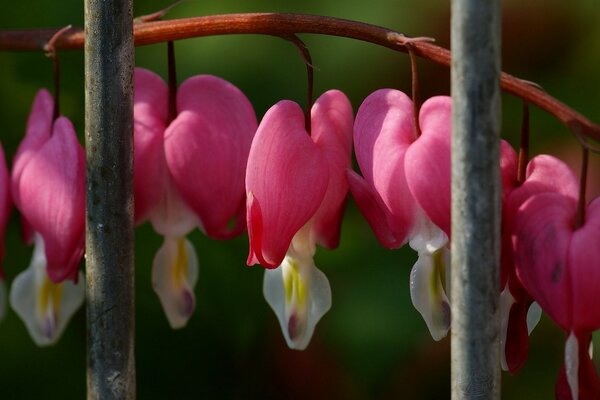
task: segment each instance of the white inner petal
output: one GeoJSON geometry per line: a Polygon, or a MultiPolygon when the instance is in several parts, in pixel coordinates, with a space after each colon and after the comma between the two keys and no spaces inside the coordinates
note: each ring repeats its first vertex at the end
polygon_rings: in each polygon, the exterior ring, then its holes
{"type": "Polygon", "coordinates": [[[411,299],[415,308],[419,311],[426,323],[431,335],[434,340],[440,340],[446,336],[450,328],[451,318],[450,303],[446,295],[443,284],[445,271],[450,261],[450,251],[445,247],[438,250],[432,254],[428,252],[420,252],[418,259],[411,271],[410,280],[410,289],[411,299]]]}
{"type": "Polygon", "coordinates": [[[532,302],[532,303],[529,308],[527,314],[527,320],[528,334],[530,335],[533,330],[537,325],[539,322],[541,318],[542,313],[542,309],[541,308],[537,302],[532,302]]]}
{"type": "Polygon", "coordinates": [[[263,284],[263,293],[267,302],[276,314],[286,342],[291,349],[302,350],[308,346],[316,325],[321,318],[331,308],[331,288],[325,275],[314,264],[312,256],[315,250],[315,246],[311,239],[309,230],[301,230],[295,237],[282,264],[277,269],[266,269],[263,284]]]}
{"type": "Polygon", "coordinates": [[[515,302],[514,298],[510,292],[508,282],[500,294],[500,302],[501,332],[500,340],[501,352],[501,366],[504,371],[508,371],[509,369],[507,364],[506,355],[506,350],[507,334],[510,312],[512,306],[515,302]]]}
{"type": "Polygon", "coordinates": [[[565,347],[565,366],[567,381],[569,385],[571,392],[572,400],[577,400],[579,391],[578,383],[578,369],[579,365],[578,350],[578,342],[576,337],[573,332],[571,332],[566,342],[565,347]]]}
{"type": "Polygon", "coordinates": [[[199,220],[195,214],[188,208],[180,197],[169,178],[169,184],[164,196],[158,206],[150,213],[150,220],[156,232],[164,236],[176,237],[185,236],[197,226],[199,226],[199,220]]]}
{"type": "Polygon", "coordinates": [[[46,260],[43,240],[40,235],[36,233],[34,250],[30,266],[16,277],[12,285],[10,293],[10,303],[14,310],[25,323],[31,337],[37,345],[42,346],[54,344],[61,335],[71,317],[84,301],[85,289],[83,273],[79,272],[77,284],[69,280],[56,284],[49,279],[46,268],[46,260]]]}
{"type": "Polygon", "coordinates": [[[175,329],[184,327],[193,313],[195,306],[195,297],[194,290],[198,277],[198,263],[195,249],[185,237],[174,237],[166,236],[162,245],[156,254],[153,262],[152,277],[153,288],[159,297],[163,309],[171,327],[175,329]]]}
{"type": "Polygon", "coordinates": [[[409,246],[419,253],[432,253],[448,244],[448,236],[428,218],[422,209],[417,210],[417,222],[409,240],[409,246]]]}

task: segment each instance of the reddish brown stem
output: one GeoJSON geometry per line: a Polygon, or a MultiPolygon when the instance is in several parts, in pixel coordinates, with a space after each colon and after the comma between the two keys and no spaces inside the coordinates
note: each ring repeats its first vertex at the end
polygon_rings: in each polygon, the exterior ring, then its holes
{"type": "Polygon", "coordinates": [[[586,147],[582,146],[582,160],[580,176],[580,189],[579,196],[577,217],[576,228],[581,227],[584,223],[585,219],[586,197],[587,175],[588,165],[589,151],[586,147]]]}
{"type": "Polygon", "coordinates": [[[314,74],[314,67],[312,62],[312,58],[308,49],[308,48],[302,40],[295,35],[283,38],[294,44],[298,50],[306,66],[307,72],[307,99],[305,111],[305,129],[310,135],[311,131],[311,111],[313,103],[314,74]]]}
{"type": "MultiPolygon", "coordinates": [[[[321,34],[346,37],[369,42],[400,51],[407,52],[406,44],[412,40],[397,32],[384,28],[359,22],[329,17],[298,14],[263,13],[235,14],[218,15],[142,23],[135,25],[135,45],[139,46],[168,41],[195,37],[234,34],[262,34],[280,36],[287,36],[299,33],[321,34]]],[[[577,134],[600,140],[600,127],[577,112],[543,91],[511,75],[503,73],[501,77],[501,86],[504,91],[523,99],[553,115],[577,134]]],[[[47,29],[40,30],[6,31],[0,32],[0,50],[40,50],[55,31],[47,29]]],[[[411,43],[415,55],[448,67],[452,64],[450,51],[430,43],[421,41],[411,43]]],[[[83,49],[84,34],[81,28],[72,28],[57,40],[56,49],[83,49]]]]}
{"type": "Polygon", "coordinates": [[[527,101],[523,101],[523,113],[521,129],[520,147],[519,151],[518,164],[517,181],[520,186],[525,180],[526,178],[526,169],[529,159],[529,109],[527,101]]]}
{"type": "Polygon", "coordinates": [[[416,138],[420,138],[421,132],[419,121],[419,117],[420,103],[418,98],[419,88],[418,79],[417,64],[417,60],[411,45],[408,45],[407,48],[410,60],[411,70],[411,84],[413,107],[413,116],[416,135],[416,138]]]}
{"type": "Polygon", "coordinates": [[[170,40],[167,44],[168,72],[169,101],[168,104],[169,108],[169,112],[168,117],[169,122],[173,121],[177,115],[176,103],[177,89],[176,62],[175,55],[174,42],[170,40]]]}
{"type": "Polygon", "coordinates": [[[72,29],[70,25],[61,29],[54,33],[54,34],[44,46],[43,48],[46,53],[47,57],[51,58],[53,66],[54,95],[54,99],[53,122],[60,116],[60,65],[55,45],[56,42],[60,36],[70,29],[72,29]]]}

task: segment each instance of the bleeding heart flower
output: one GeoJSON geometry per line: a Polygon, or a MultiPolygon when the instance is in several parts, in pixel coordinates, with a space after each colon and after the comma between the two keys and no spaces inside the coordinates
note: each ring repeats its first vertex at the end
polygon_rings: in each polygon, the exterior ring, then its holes
{"type": "MultiPolygon", "coordinates": [[[[501,320],[502,368],[515,374],[525,363],[528,352],[528,336],[539,320],[541,315],[541,309],[522,285],[516,275],[513,257],[511,236],[517,211],[524,202],[535,194],[546,192],[556,192],[576,199],[578,192],[578,183],[576,177],[568,166],[560,160],[548,155],[539,155],[532,159],[527,166],[525,180],[521,185],[517,181],[515,165],[513,177],[504,185],[502,229],[501,280],[501,320]]],[[[516,155],[512,158],[516,160],[516,155]]]]}
{"type": "Polygon", "coordinates": [[[312,137],[307,134],[303,112],[297,104],[290,101],[281,101],[267,111],[259,127],[251,147],[246,177],[247,203],[247,220],[250,243],[248,265],[259,263],[266,267],[263,290],[266,300],[276,313],[288,346],[295,349],[303,349],[308,345],[316,324],[331,306],[331,291],[327,278],[313,263],[317,243],[325,247],[332,248],[338,245],[343,207],[348,188],[345,173],[351,162],[352,120],[352,109],[347,97],[338,91],[332,90],[323,94],[315,103],[311,111],[312,137]]]}
{"type": "MultiPolygon", "coordinates": [[[[597,306],[597,289],[600,284],[600,248],[597,244],[600,233],[600,197],[591,202],[585,211],[585,217],[579,226],[578,221],[577,202],[573,193],[568,195],[558,192],[543,192],[531,197],[520,205],[514,217],[512,240],[516,272],[523,285],[531,295],[548,314],[569,336],[565,351],[565,373],[570,391],[560,390],[561,382],[557,386],[557,396],[562,399],[600,398],[600,387],[596,373],[590,373],[590,362],[585,353],[589,344],[589,334],[600,327],[600,310],[597,306]]],[[[554,176],[556,187],[567,187],[572,184],[568,175],[562,176],[554,176]]]]}
{"type": "MultiPolygon", "coordinates": [[[[406,151],[406,177],[410,191],[426,215],[450,237],[451,191],[451,136],[450,129],[451,99],[447,97],[435,97],[424,103],[420,113],[421,136],[406,151]]],[[[540,310],[531,300],[516,279],[512,279],[509,292],[508,277],[509,271],[514,270],[510,257],[502,255],[501,301],[501,328],[502,364],[504,368],[515,372],[526,360],[528,345],[528,335],[540,318],[540,310]]],[[[517,155],[509,144],[502,140],[500,144],[500,170],[502,186],[502,197],[504,203],[516,184],[517,172],[517,155]]],[[[534,178],[525,188],[533,187],[534,178]]],[[[440,302],[431,301],[425,304],[439,304],[440,302]]],[[[445,314],[437,311],[438,319],[445,314]]],[[[428,323],[433,336],[432,323],[428,323]]],[[[419,296],[424,297],[423,293],[419,290],[419,296]]],[[[509,232],[504,226],[502,232],[509,232]]],[[[422,278],[426,283],[432,280],[422,278]]],[[[430,293],[440,293],[440,290],[434,291],[430,293]]]]}
{"type": "Polygon", "coordinates": [[[0,144],[0,320],[2,320],[6,313],[6,296],[5,277],[3,268],[4,248],[4,237],[8,222],[12,205],[11,201],[9,181],[9,176],[6,164],[3,147],[0,144]]]}
{"type": "Polygon", "coordinates": [[[10,295],[10,302],[12,307],[25,323],[31,337],[38,346],[45,346],[54,344],[62,334],[68,322],[83,303],[85,294],[85,288],[83,282],[83,274],[78,272],[77,283],[68,280],[58,283],[52,282],[48,275],[44,241],[38,233],[34,235],[34,250],[30,266],[16,277],[12,284],[10,295]]]}
{"type": "Polygon", "coordinates": [[[159,76],[147,70],[137,68],[135,72],[134,129],[135,158],[134,163],[136,214],[137,224],[149,219],[156,231],[166,238],[154,259],[152,276],[154,286],[170,324],[174,328],[184,327],[195,308],[194,287],[196,283],[198,263],[194,248],[184,237],[197,226],[210,237],[225,239],[241,233],[245,228],[243,213],[245,209],[244,178],[249,149],[257,124],[252,105],[239,89],[228,82],[214,76],[202,75],[187,79],[177,90],[177,114],[171,122],[168,115],[168,88],[159,76]],[[230,227],[232,218],[235,223],[230,227]]]}
{"type": "Polygon", "coordinates": [[[47,345],[56,342],[72,315],[83,302],[84,294],[82,274],[77,271],[83,254],[85,217],[85,161],[83,149],[77,139],[73,126],[67,118],[61,117],[53,121],[53,101],[47,90],[40,90],[36,96],[28,122],[26,135],[19,148],[13,162],[12,187],[13,199],[25,222],[26,241],[35,238],[35,249],[30,267],[15,278],[10,295],[11,305],[25,322],[32,337],[38,345],[47,345]],[[64,282],[69,279],[74,282],[64,282]]]}
{"type": "MultiPolygon", "coordinates": [[[[421,313],[434,339],[439,340],[446,335],[450,326],[450,306],[446,291],[448,274],[446,267],[449,261],[448,236],[423,210],[411,192],[409,184],[410,171],[415,170],[409,154],[423,148],[423,142],[431,142],[428,138],[435,135],[450,140],[450,100],[447,96],[429,99],[423,106],[420,113],[421,136],[417,138],[417,132],[414,122],[412,101],[402,92],[389,89],[381,89],[368,96],[358,110],[354,127],[354,143],[357,160],[365,179],[350,170],[347,174],[352,193],[361,211],[373,229],[380,242],[388,248],[398,248],[408,241],[410,245],[417,252],[419,257],[411,272],[411,298],[416,309],[421,313]]],[[[449,174],[449,169],[434,177],[435,171],[427,173],[418,171],[423,180],[433,179],[429,190],[436,192],[429,204],[442,203],[437,208],[444,208],[444,190],[449,191],[449,181],[438,187],[434,183],[449,174]]],[[[435,157],[437,162],[434,167],[450,159],[449,147],[443,143],[427,149],[430,157],[435,157]]],[[[444,218],[449,222],[449,207],[444,218]]]]}

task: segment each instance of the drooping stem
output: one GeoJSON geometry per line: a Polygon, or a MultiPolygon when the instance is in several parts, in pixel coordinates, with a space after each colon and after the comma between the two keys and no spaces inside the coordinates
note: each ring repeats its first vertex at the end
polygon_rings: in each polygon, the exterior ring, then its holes
{"type": "Polygon", "coordinates": [[[585,221],[586,196],[587,176],[588,167],[589,159],[589,150],[584,146],[582,146],[582,159],[580,175],[580,189],[579,194],[576,227],[577,228],[581,227],[585,221]]]}
{"type": "Polygon", "coordinates": [[[519,186],[525,181],[526,177],[526,170],[529,159],[529,138],[530,128],[529,107],[527,102],[523,101],[522,113],[523,113],[522,119],[521,130],[520,144],[518,160],[517,182],[519,186]]]}
{"type": "Polygon", "coordinates": [[[420,103],[418,95],[419,93],[419,87],[417,67],[417,62],[416,57],[412,49],[412,45],[407,45],[408,52],[410,60],[411,68],[411,88],[412,92],[413,112],[414,123],[416,135],[416,138],[420,138],[421,132],[419,121],[419,117],[420,103]]]}
{"type": "MultiPolygon", "coordinates": [[[[274,13],[251,13],[217,15],[141,23],[136,24],[134,30],[136,46],[196,37],[233,34],[262,34],[274,36],[287,36],[299,33],[308,33],[338,36],[360,40],[383,46],[398,51],[407,52],[406,44],[410,42],[415,55],[448,67],[452,64],[450,51],[425,41],[416,42],[397,32],[378,26],[343,19],[313,15],[274,13]]],[[[600,140],[600,126],[593,123],[585,117],[542,90],[527,82],[505,73],[501,74],[501,88],[508,93],[523,99],[553,115],[576,134],[600,140]]],[[[38,30],[0,31],[0,50],[40,50],[40,43],[44,43],[54,34],[54,30],[42,29],[38,30]]],[[[58,39],[56,45],[56,49],[83,49],[84,36],[81,28],[72,28],[58,39]]]]}
{"type": "Polygon", "coordinates": [[[57,53],[53,52],[51,56],[50,55],[53,65],[53,70],[54,92],[54,101],[53,120],[55,121],[60,115],[60,66],[57,53]]]}
{"type": "Polygon", "coordinates": [[[60,115],[60,65],[57,52],[55,46],[55,44],[58,38],[67,31],[71,29],[70,25],[59,30],[52,36],[48,42],[44,47],[45,52],[47,57],[51,58],[53,66],[54,97],[54,101],[53,120],[54,122],[60,115]]]}
{"type": "Polygon", "coordinates": [[[168,121],[170,122],[174,120],[177,115],[177,104],[176,106],[177,88],[176,61],[175,57],[174,42],[172,41],[167,42],[168,64],[168,80],[169,94],[168,105],[169,109],[168,114],[168,121]]]}
{"type": "Polygon", "coordinates": [[[314,74],[314,68],[309,50],[305,43],[295,35],[290,36],[285,38],[296,46],[302,57],[306,66],[307,74],[307,97],[305,111],[305,128],[310,135],[311,131],[311,111],[313,103],[314,74]]]}

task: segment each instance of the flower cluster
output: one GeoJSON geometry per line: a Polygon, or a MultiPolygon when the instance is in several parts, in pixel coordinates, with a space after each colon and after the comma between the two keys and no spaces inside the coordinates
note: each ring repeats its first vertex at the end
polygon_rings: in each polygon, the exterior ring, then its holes
{"type": "MultiPolygon", "coordinates": [[[[425,101],[416,119],[412,100],[399,90],[379,89],[364,100],[355,117],[350,102],[342,92],[333,89],[318,97],[307,118],[298,104],[284,100],[271,107],[258,124],[251,102],[231,83],[210,75],[193,76],[181,84],[174,99],[169,97],[169,88],[156,73],[136,68],[134,108],[134,179],[136,224],[148,221],[165,240],[153,259],[152,282],[171,328],[185,327],[196,306],[195,287],[198,277],[198,256],[186,236],[196,227],[211,238],[228,239],[248,230],[249,246],[248,265],[260,264],[265,268],[263,293],[276,315],[289,348],[305,349],[318,322],[331,307],[332,295],[328,279],[313,263],[317,245],[332,249],[338,246],[345,200],[350,191],[381,244],[391,249],[408,244],[419,256],[410,273],[410,295],[435,341],[444,338],[451,327],[450,261],[451,98],[442,95],[425,101]],[[352,170],[352,147],[361,173],[352,170]]],[[[528,336],[544,311],[568,334],[564,365],[556,388],[559,398],[599,398],[600,388],[588,350],[592,332],[600,327],[600,309],[594,306],[594,295],[600,284],[600,246],[593,246],[600,234],[600,200],[593,201],[585,210],[578,209],[579,185],[573,172],[559,159],[542,154],[529,161],[524,179],[518,179],[516,151],[502,140],[500,163],[502,186],[501,322],[502,367],[514,373],[524,365],[528,350],[528,336]]],[[[55,116],[53,98],[43,89],[35,97],[24,138],[14,159],[10,178],[0,150],[0,240],[4,232],[12,202],[21,213],[24,242],[35,245],[31,265],[14,280],[9,300],[38,345],[53,344],[84,299],[83,274],[78,270],[83,253],[85,186],[84,154],[69,119],[55,116]]]]}

